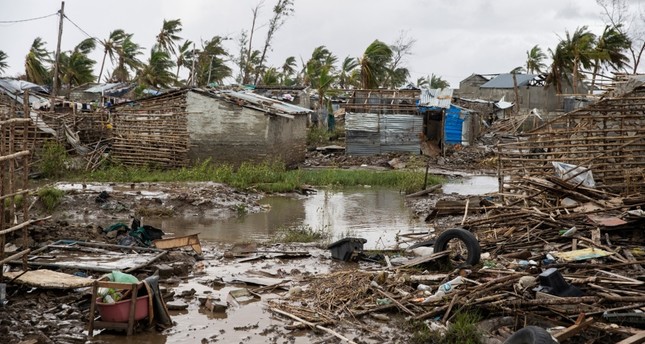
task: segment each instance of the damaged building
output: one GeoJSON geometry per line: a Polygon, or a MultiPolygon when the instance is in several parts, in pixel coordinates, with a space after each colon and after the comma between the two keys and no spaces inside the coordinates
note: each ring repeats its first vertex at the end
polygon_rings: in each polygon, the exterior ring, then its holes
{"type": "MultiPolygon", "coordinates": [[[[500,192],[507,195],[513,193],[520,195],[530,193],[532,178],[544,177],[558,170],[558,166],[568,166],[564,172],[564,178],[580,188],[591,187],[606,193],[621,195],[643,193],[645,188],[645,112],[643,105],[645,90],[642,80],[633,80],[630,89],[621,95],[616,94],[608,95],[596,103],[582,109],[578,109],[551,120],[532,131],[521,136],[521,141],[500,145],[498,151],[499,156],[498,163],[500,183],[500,192]],[[582,176],[588,176],[592,178],[593,183],[588,181],[583,184],[582,176]]],[[[550,176],[547,181],[553,182],[550,176]]]]}
{"type": "Polygon", "coordinates": [[[222,91],[211,92],[198,89],[183,89],[119,105],[112,108],[110,116],[113,123],[112,158],[122,164],[167,167],[185,167],[191,162],[210,160],[214,162],[238,165],[244,162],[257,162],[280,159],[286,164],[293,164],[304,160],[306,144],[306,121],[310,110],[248,92],[222,91]]]}
{"type": "Polygon", "coordinates": [[[344,106],[345,111],[346,153],[350,155],[375,155],[385,153],[405,153],[439,155],[448,145],[471,145],[479,133],[478,116],[469,110],[452,104],[452,89],[432,89],[429,90],[355,90],[344,106]]]}

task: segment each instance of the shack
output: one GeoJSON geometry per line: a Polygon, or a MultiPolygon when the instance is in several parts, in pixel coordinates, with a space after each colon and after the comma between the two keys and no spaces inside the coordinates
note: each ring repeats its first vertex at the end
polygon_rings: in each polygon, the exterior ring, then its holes
{"type": "Polygon", "coordinates": [[[183,89],[114,106],[111,110],[113,129],[112,157],[123,164],[159,167],[183,167],[192,162],[209,160],[219,163],[228,163],[236,166],[244,162],[259,162],[269,160],[280,160],[289,165],[305,160],[306,143],[306,120],[310,110],[248,92],[239,92],[226,90],[210,91],[199,89],[183,89]]]}
{"type": "Polygon", "coordinates": [[[420,90],[355,90],[345,106],[346,153],[350,155],[377,155],[382,153],[403,152],[418,154],[421,152],[421,135],[424,131],[424,116],[418,112],[417,106],[420,90]]]}
{"type": "Polygon", "coordinates": [[[533,178],[555,175],[557,162],[579,167],[566,175],[569,180],[590,170],[595,186],[592,187],[607,194],[642,194],[645,190],[645,111],[642,106],[645,95],[645,85],[641,79],[622,95],[609,95],[597,102],[584,108],[578,109],[551,120],[532,131],[518,137],[519,141],[498,146],[498,161],[500,185],[500,192],[507,194],[526,194],[527,183],[533,178]]]}

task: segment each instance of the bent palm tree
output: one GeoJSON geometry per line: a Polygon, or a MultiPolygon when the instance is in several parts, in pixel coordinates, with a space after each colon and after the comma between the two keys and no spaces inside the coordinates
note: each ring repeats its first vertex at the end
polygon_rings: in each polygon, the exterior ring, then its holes
{"type": "Polygon", "coordinates": [[[592,78],[591,89],[594,89],[596,78],[599,72],[602,67],[618,70],[627,67],[629,61],[629,57],[625,53],[631,45],[630,39],[624,34],[622,32],[619,27],[614,27],[606,26],[602,34],[598,38],[595,48],[595,54],[593,63],[594,67],[592,74],[592,78]]]}
{"type": "Polygon", "coordinates": [[[529,74],[541,74],[546,67],[546,66],[543,62],[547,56],[538,45],[534,45],[530,50],[526,52],[527,57],[526,66],[526,72],[529,74]]]}
{"type": "Polygon", "coordinates": [[[161,31],[156,37],[156,41],[157,49],[160,50],[165,51],[171,54],[175,55],[175,46],[177,41],[181,40],[181,37],[177,34],[182,31],[182,25],[180,19],[176,19],[172,20],[164,20],[161,31]]]}
{"type": "Polygon", "coordinates": [[[113,81],[122,82],[126,82],[130,80],[130,71],[137,72],[142,64],[137,56],[142,54],[142,47],[136,43],[132,41],[133,34],[126,34],[126,35],[121,45],[117,49],[118,58],[117,67],[113,70],[112,75],[113,81]]]}
{"type": "Polygon", "coordinates": [[[360,60],[360,66],[362,87],[366,89],[374,88],[378,88],[387,75],[387,67],[393,55],[391,48],[386,44],[378,40],[376,40],[368,46],[360,60]]]}
{"type": "Polygon", "coordinates": [[[45,42],[38,36],[33,42],[25,60],[25,73],[27,81],[37,84],[42,85],[50,83],[52,78],[44,64],[45,63],[51,63],[50,53],[44,48],[45,42]]]}
{"type": "Polygon", "coordinates": [[[171,70],[175,65],[168,52],[153,48],[147,63],[141,69],[137,75],[136,80],[143,85],[158,88],[166,88],[172,85],[175,81],[175,77],[171,70]]]}
{"type": "Polygon", "coordinates": [[[94,81],[93,69],[96,62],[88,57],[88,55],[96,46],[94,39],[88,38],[77,45],[73,51],[61,53],[60,58],[60,66],[59,71],[61,74],[59,78],[63,84],[67,84],[68,88],[94,81]]]}
{"type": "Polygon", "coordinates": [[[111,32],[110,33],[108,38],[100,42],[104,49],[104,54],[102,60],[100,71],[96,82],[101,82],[101,77],[103,73],[106,57],[109,56],[112,63],[114,63],[117,52],[117,48],[122,42],[126,36],[125,32],[121,29],[118,29],[111,32]]]}
{"type": "Polygon", "coordinates": [[[340,73],[338,77],[338,81],[340,88],[346,88],[350,83],[351,76],[353,71],[357,68],[359,64],[358,59],[347,56],[343,61],[340,73]]]}
{"type": "Polygon", "coordinates": [[[573,92],[577,94],[577,85],[580,78],[579,76],[582,69],[588,69],[592,66],[593,58],[595,53],[594,48],[596,37],[593,33],[589,31],[587,26],[583,26],[576,29],[571,36],[567,30],[566,35],[566,39],[560,42],[563,46],[564,51],[566,55],[572,62],[573,92]]]}
{"type": "Polygon", "coordinates": [[[7,57],[6,53],[0,50],[0,74],[4,73],[5,69],[9,66],[8,65],[6,61],[7,57]]]}
{"type": "Polygon", "coordinates": [[[177,68],[176,73],[176,79],[180,79],[179,78],[180,67],[187,66],[191,59],[192,53],[192,48],[193,42],[189,40],[185,40],[181,46],[178,46],[178,49],[176,57],[176,64],[177,68]]]}

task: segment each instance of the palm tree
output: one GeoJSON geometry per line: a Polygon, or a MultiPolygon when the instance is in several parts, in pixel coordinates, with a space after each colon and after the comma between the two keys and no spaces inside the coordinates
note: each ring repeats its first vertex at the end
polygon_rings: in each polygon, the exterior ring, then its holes
{"type": "Polygon", "coordinates": [[[6,53],[1,50],[0,51],[0,75],[3,73],[8,66],[7,62],[6,61],[7,57],[6,53]]]}
{"type": "Polygon", "coordinates": [[[572,79],[573,92],[577,94],[577,85],[579,78],[579,74],[582,68],[589,69],[592,65],[595,52],[595,46],[596,35],[589,31],[587,26],[583,26],[576,29],[571,36],[567,30],[565,40],[560,42],[563,46],[564,51],[568,57],[572,62],[572,79]]]}
{"type": "Polygon", "coordinates": [[[629,58],[626,54],[627,49],[631,46],[631,41],[620,29],[620,27],[612,27],[608,25],[604,29],[602,34],[599,36],[595,46],[594,67],[592,74],[591,88],[593,91],[597,75],[601,67],[609,68],[610,67],[617,70],[627,67],[629,62],[629,58]]]}
{"type": "Polygon", "coordinates": [[[416,83],[415,82],[416,87],[421,88],[427,88],[429,85],[429,77],[418,77],[416,83]]]}
{"type": "Polygon", "coordinates": [[[185,40],[181,46],[178,46],[178,49],[176,57],[176,64],[177,68],[176,73],[176,79],[179,79],[180,68],[188,65],[188,63],[192,61],[191,57],[193,52],[192,51],[193,42],[189,40],[185,40]]]}
{"type": "Polygon", "coordinates": [[[430,74],[432,75],[428,78],[429,83],[428,83],[430,88],[437,89],[442,89],[450,87],[450,86],[449,82],[445,80],[441,77],[434,74],[430,74]]]}
{"type": "Polygon", "coordinates": [[[74,86],[80,85],[94,81],[93,69],[96,62],[88,57],[88,55],[96,46],[95,39],[89,38],[84,40],[76,46],[74,50],[70,52],[64,52],[60,54],[59,69],[60,76],[58,77],[62,84],[66,84],[70,90],[74,86]]]}
{"type": "Polygon", "coordinates": [[[552,62],[549,73],[547,74],[546,81],[546,85],[554,85],[556,88],[556,92],[561,93],[562,91],[562,81],[566,80],[570,82],[568,77],[572,70],[572,61],[568,57],[563,44],[560,43],[556,45],[555,50],[549,49],[549,53],[551,56],[552,62]]]}
{"type": "Polygon", "coordinates": [[[143,67],[139,72],[136,79],[140,84],[156,88],[166,88],[171,86],[176,80],[172,70],[175,66],[175,65],[168,52],[154,48],[153,48],[147,63],[143,67]]]}
{"type": "Polygon", "coordinates": [[[546,67],[543,61],[546,59],[546,55],[538,45],[534,45],[530,50],[526,52],[527,57],[526,66],[526,70],[528,74],[541,74],[546,67]]]}
{"type": "Polygon", "coordinates": [[[44,48],[45,42],[38,36],[33,42],[25,60],[25,70],[26,80],[36,84],[42,85],[49,84],[52,78],[44,64],[45,63],[51,63],[50,53],[44,48]]]}
{"type": "Polygon", "coordinates": [[[204,42],[203,50],[197,58],[196,69],[196,81],[199,86],[207,85],[212,82],[221,83],[226,78],[232,75],[232,69],[225,64],[228,53],[222,45],[223,40],[221,36],[216,36],[209,40],[204,42]]]}
{"type": "Polygon", "coordinates": [[[161,31],[156,37],[156,43],[157,49],[165,51],[174,55],[175,53],[175,46],[177,41],[181,40],[181,37],[177,35],[182,31],[182,27],[181,20],[179,19],[170,20],[168,21],[164,19],[161,31]]]}
{"type": "Polygon", "coordinates": [[[102,61],[100,71],[96,82],[101,82],[101,77],[103,73],[106,57],[109,56],[112,63],[114,63],[117,52],[117,48],[122,42],[126,35],[122,29],[118,29],[111,32],[110,33],[108,38],[100,42],[104,48],[104,55],[102,61]]]}
{"type": "Polygon", "coordinates": [[[143,63],[138,59],[138,55],[142,54],[141,50],[144,48],[132,41],[133,34],[126,34],[124,39],[121,44],[117,49],[118,58],[117,67],[113,70],[111,79],[115,81],[122,82],[130,81],[130,71],[137,72],[143,63]]]}
{"type": "Polygon", "coordinates": [[[304,66],[305,72],[305,83],[313,86],[313,79],[318,78],[321,74],[323,68],[328,67],[328,72],[332,72],[333,68],[333,64],[338,60],[324,45],[315,48],[312,53],[311,57],[304,66]]]}
{"type": "Polygon", "coordinates": [[[289,78],[294,75],[296,70],[296,60],[294,56],[289,56],[285,61],[282,66],[281,84],[285,85],[288,83],[292,83],[292,80],[289,78]]]}
{"type": "Polygon", "coordinates": [[[269,86],[274,86],[279,84],[280,82],[280,77],[278,72],[276,68],[275,67],[271,67],[266,70],[261,79],[259,82],[260,85],[269,86]]]}
{"type": "Polygon", "coordinates": [[[393,55],[391,48],[386,44],[378,40],[376,40],[369,45],[360,59],[361,80],[363,89],[378,88],[387,75],[387,67],[393,55]]]}
{"type": "Polygon", "coordinates": [[[401,86],[405,84],[410,74],[408,69],[403,67],[399,67],[393,70],[388,68],[386,81],[383,86],[391,88],[396,88],[401,86]]]}
{"type": "Polygon", "coordinates": [[[338,81],[340,88],[344,89],[351,84],[351,80],[352,72],[357,68],[359,64],[358,59],[351,57],[347,56],[343,61],[341,67],[340,73],[338,77],[338,81]]]}

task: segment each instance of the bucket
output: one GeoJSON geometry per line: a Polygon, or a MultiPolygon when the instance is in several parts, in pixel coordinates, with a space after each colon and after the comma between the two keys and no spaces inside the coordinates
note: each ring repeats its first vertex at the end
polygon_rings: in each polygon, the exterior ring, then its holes
{"type": "MultiPolygon", "coordinates": [[[[98,311],[102,321],[111,322],[123,322],[127,323],[129,319],[130,308],[131,304],[131,298],[113,303],[106,303],[100,302],[102,298],[97,298],[96,303],[98,311]]],[[[134,321],[145,319],[148,315],[148,301],[149,299],[148,294],[137,298],[136,300],[134,321]]]]}

